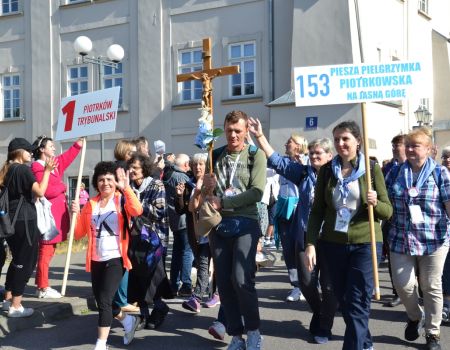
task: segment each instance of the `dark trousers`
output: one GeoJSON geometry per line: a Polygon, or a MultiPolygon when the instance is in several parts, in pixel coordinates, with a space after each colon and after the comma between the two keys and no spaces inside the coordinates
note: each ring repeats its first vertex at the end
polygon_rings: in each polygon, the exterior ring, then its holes
{"type": "MultiPolygon", "coordinates": [[[[340,244],[322,241],[322,251],[328,265],[332,281],[333,289],[336,297],[341,307],[342,313],[346,326],[343,348],[345,350],[358,350],[370,348],[372,345],[371,335],[369,329],[369,320],[370,306],[374,285],[370,243],[364,244],[340,244]]],[[[379,261],[381,251],[381,243],[377,243],[377,256],[379,261]]]]}
{"type": "Polygon", "coordinates": [[[12,296],[19,296],[23,295],[25,287],[37,263],[38,249],[38,243],[40,235],[37,227],[37,223],[34,219],[27,221],[17,221],[15,225],[15,234],[7,239],[8,244],[12,255],[12,260],[9,266],[6,277],[5,288],[7,291],[11,291],[12,296]],[[26,234],[25,224],[28,224],[28,231],[31,241],[31,246],[29,243],[26,234]]]}
{"type": "Polygon", "coordinates": [[[296,249],[296,238],[289,228],[290,222],[280,218],[278,218],[278,233],[280,238],[284,259],[288,272],[290,282],[293,287],[299,287],[299,278],[297,270],[295,251],[296,249]]]}
{"type": "Polygon", "coordinates": [[[192,288],[191,272],[193,260],[193,255],[191,247],[189,243],[188,234],[187,229],[183,229],[173,233],[174,238],[173,243],[172,257],[171,261],[170,272],[170,278],[171,286],[174,290],[178,290],[181,279],[182,286],[188,288],[192,288]]]}
{"type": "Polygon", "coordinates": [[[92,288],[96,301],[99,312],[98,327],[110,327],[112,323],[113,318],[120,313],[120,309],[117,305],[113,304],[113,299],[121,281],[124,271],[121,257],[102,262],[91,261],[91,276],[92,288]]]}
{"type": "Polygon", "coordinates": [[[316,267],[310,272],[305,264],[305,252],[297,247],[296,252],[297,264],[301,290],[313,313],[310,325],[310,333],[315,336],[331,337],[332,333],[331,331],[337,306],[337,301],[334,294],[331,281],[330,270],[323,254],[320,239],[316,246],[316,267]],[[321,288],[322,294],[320,296],[318,285],[319,280],[321,288]]]}
{"type": "Polygon", "coordinates": [[[209,281],[209,263],[211,256],[209,243],[197,244],[197,253],[195,258],[197,271],[197,280],[195,288],[194,293],[197,297],[201,298],[208,293],[209,281]]]}
{"type": "Polygon", "coordinates": [[[227,333],[232,336],[236,335],[240,335],[244,333],[244,326],[242,322],[243,317],[246,330],[254,330],[259,329],[260,323],[260,318],[258,304],[258,299],[255,287],[255,279],[256,265],[255,261],[257,244],[261,234],[258,223],[254,219],[254,231],[237,237],[221,237],[218,231],[214,231],[210,236],[210,245],[216,271],[217,284],[226,319],[227,333]]]}

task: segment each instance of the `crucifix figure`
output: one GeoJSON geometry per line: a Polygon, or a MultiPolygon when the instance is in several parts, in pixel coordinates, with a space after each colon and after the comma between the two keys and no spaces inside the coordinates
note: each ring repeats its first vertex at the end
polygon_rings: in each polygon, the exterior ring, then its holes
{"type": "Polygon", "coordinates": [[[205,107],[210,108],[212,115],[212,106],[213,108],[212,99],[212,80],[218,76],[231,75],[239,73],[239,66],[226,66],[218,68],[212,68],[211,51],[211,38],[203,39],[203,48],[202,55],[203,65],[203,69],[199,71],[177,75],[177,82],[181,82],[195,80],[202,80],[202,100],[205,107]]]}
{"type": "MultiPolygon", "coordinates": [[[[195,80],[201,80],[202,84],[202,109],[207,110],[213,117],[213,93],[212,80],[219,76],[238,74],[239,72],[239,66],[226,66],[218,68],[212,68],[211,51],[211,39],[206,37],[203,41],[203,49],[202,54],[203,66],[203,70],[189,73],[179,74],[177,76],[177,82],[181,82],[195,80]]],[[[212,172],[212,157],[213,143],[212,141],[209,148],[210,158],[210,168],[212,172]]]]}

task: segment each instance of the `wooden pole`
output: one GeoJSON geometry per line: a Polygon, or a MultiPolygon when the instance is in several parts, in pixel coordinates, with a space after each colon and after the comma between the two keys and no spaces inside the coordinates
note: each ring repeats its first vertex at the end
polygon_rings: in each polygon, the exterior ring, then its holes
{"type": "MultiPolygon", "coordinates": [[[[375,293],[375,300],[380,300],[380,292],[378,272],[378,264],[377,257],[376,242],[374,222],[374,217],[373,206],[369,204],[368,207],[369,222],[371,245],[372,258],[373,272],[374,285],[375,293]]],[[[365,161],[365,166],[366,170],[365,175],[367,186],[368,191],[372,190],[371,176],[370,169],[369,146],[366,119],[366,104],[364,101],[361,105],[362,117],[363,138],[365,161]]]]}
{"type": "MultiPolygon", "coordinates": [[[[61,295],[65,295],[66,288],[70,263],[72,248],[74,232],[77,217],[77,213],[72,213],[68,241],[68,247],[64,271],[63,280],[61,291],[61,295]]],[[[86,138],[84,137],[82,142],[83,142],[82,146],[80,164],[76,187],[75,198],[76,201],[79,197],[82,177],[85,158],[86,146],[86,138]]]]}
{"type": "MultiPolygon", "coordinates": [[[[203,70],[207,70],[212,69],[211,48],[211,38],[204,38],[203,41],[203,50],[202,54],[203,64],[203,70]]],[[[213,118],[212,119],[212,128],[214,131],[214,122],[213,99],[213,91],[211,91],[208,97],[207,106],[210,109],[209,112],[213,118]]],[[[208,152],[209,154],[209,161],[210,175],[214,174],[213,173],[213,164],[212,155],[214,147],[214,140],[212,140],[209,146],[208,152]]]]}

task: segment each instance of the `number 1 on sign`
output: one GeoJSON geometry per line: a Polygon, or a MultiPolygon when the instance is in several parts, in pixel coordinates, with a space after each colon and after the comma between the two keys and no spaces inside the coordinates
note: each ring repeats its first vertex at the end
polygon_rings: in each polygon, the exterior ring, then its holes
{"type": "MultiPolygon", "coordinates": [[[[308,83],[306,88],[308,89],[308,95],[311,97],[315,97],[319,94],[324,97],[329,95],[330,91],[329,84],[329,76],[326,74],[321,74],[318,78],[316,74],[312,74],[307,76],[308,83]],[[320,89],[318,88],[320,84],[320,89]]],[[[299,83],[299,94],[300,98],[305,98],[305,92],[304,79],[303,75],[299,75],[296,79],[299,83]]]]}
{"type": "Polygon", "coordinates": [[[66,118],[64,129],[64,132],[70,131],[72,130],[73,120],[75,109],[76,101],[74,100],[70,101],[62,108],[63,115],[67,117],[66,118]]]}

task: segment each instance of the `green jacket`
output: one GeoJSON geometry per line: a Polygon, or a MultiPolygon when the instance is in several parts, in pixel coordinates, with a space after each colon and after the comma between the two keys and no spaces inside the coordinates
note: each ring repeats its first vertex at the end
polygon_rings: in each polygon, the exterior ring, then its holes
{"type": "Polygon", "coordinates": [[[241,216],[253,219],[258,220],[258,212],[256,203],[261,201],[265,186],[266,180],[266,167],[267,161],[263,152],[259,148],[253,156],[249,158],[249,147],[247,144],[241,152],[229,152],[225,149],[214,161],[214,172],[217,178],[216,195],[222,198],[222,216],[241,216]],[[233,184],[229,184],[230,172],[231,169],[230,164],[236,160],[240,153],[238,162],[233,180],[233,184]],[[229,197],[224,197],[224,191],[231,186],[237,190],[239,194],[229,197]]]}
{"type": "MultiPolygon", "coordinates": [[[[333,202],[333,192],[337,184],[337,180],[329,167],[332,164],[328,164],[321,167],[319,172],[315,189],[315,196],[308,223],[307,234],[306,241],[308,245],[315,245],[319,237],[325,241],[343,244],[370,243],[370,230],[369,225],[367,197],[367,185],[364,174],[358,178],[360,193],[360,206],[357,212],[351,219],[347,233],[338,232],[334,230],[336,217],[336,212],[333,202]]],[[[375,229],[376,241],[381,243],[382,239],[380,220],[387,220],[392,216],[393,209],[388,197],[382,172],[378,164],[375,164],[373,168],[373,175],[374,183],[372,187],[377,193],[378,204],[374,207],[375,229]]],[[[351,161],[354,167],[356,159],[351,161]]]]}

